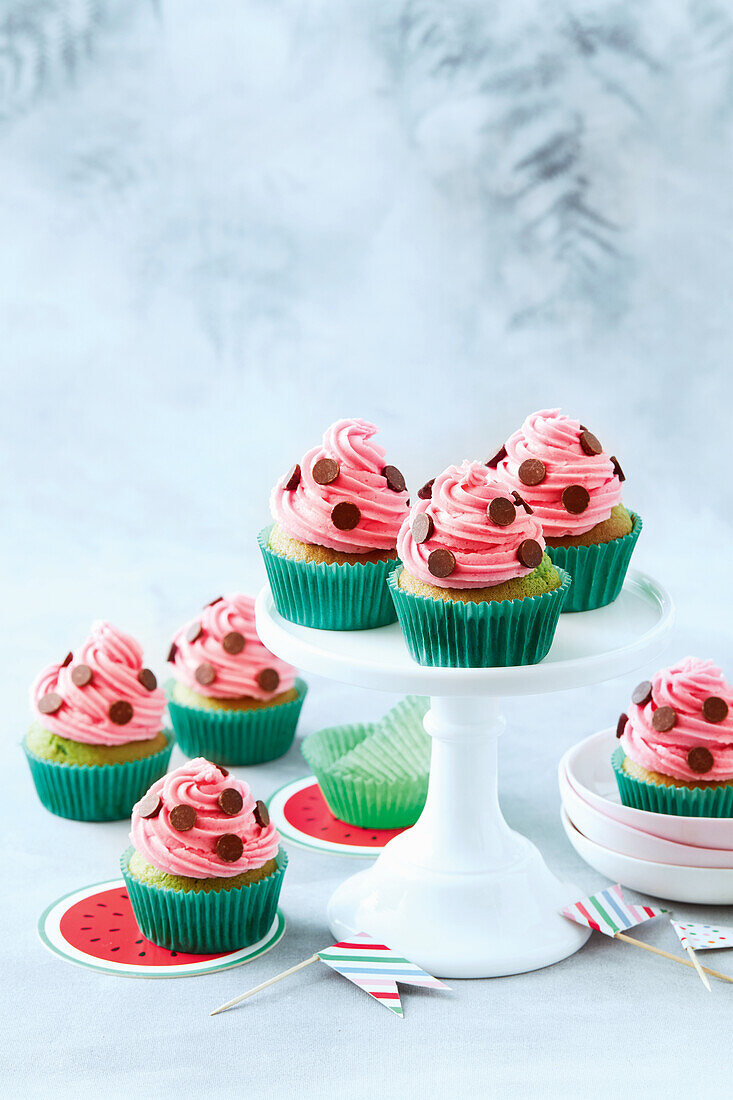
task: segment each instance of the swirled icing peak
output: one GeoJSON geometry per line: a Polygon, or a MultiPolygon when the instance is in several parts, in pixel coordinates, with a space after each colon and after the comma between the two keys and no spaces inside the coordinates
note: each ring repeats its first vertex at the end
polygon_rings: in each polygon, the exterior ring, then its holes
{"type": "Polygon", "coordinates": [[[193,691],[208,697],[225,699],[247,697],[266,700],[295,687],[295,669],[270,652],[261,642],[256,630],[253,598],[243,594],[230,594],[213,601],[175,635],[169,654],[175,678],[193,691]]]}
{"type": "Polygon", "coordinates": [[[228,774],[226,770],[200,757],[187,762],[156,781],[142,799],[133,807],[130,838],[133,845],[153,866],[165,873],[195,878],[232,877],[262,866],[277,855],[280,836],[270,821],[263,803],[255,801],[247,784],[228,774]]]}
{"type": "Polygon", "coordinates": [[[343,553],[364,554],[372,551],[394,549],[400,526],[407,512],[408,495],[402,475],[396,467],[385,464],[385,450],[372,440],[377,430],[374,425],[359,419],[342,419],[333,424],[324,434],[322,445],[307,452],[299,464],[278,481],[271,494],[270,506],[273,517],[286,533],[305,543],[321,545],[343,553]]]}
{"type": "Polygon", "coordinates": [[[96,621],[82,647],[59,664],[52,664],[41,672],[31,688],[31,705],[46,729],[65,738],[92,745],[111,746],[154,738],[161,729],[166,702],[164,692],[158,688],[154,674],[143,666],[143,651],[136,641],[107,622],[96,621]]]}
{"type": "Polygon", "coordinates": [[[720,669],[710,660],[688,657],[659,672],[649,681],[644,681],[634,690],[627,716],[622,715],[618,725],[622,747],[629,758],[645,768],[685,781],[726,781],[733,778],[733,688],[726,682],[720,669]]]}
{"type": "Polygon", "coordinates": [[[545,547],[541,525],[513,496],[510,488],[482,463],[465,461],[459,466],[450,466],[433,481],[431,497],[416,500],[398,535],[398,554],[409,574],[427,583],[449,588],[477,588],[493,586],[514,578],[528,575],[538,565],[545,547]]]}
{"type": "Polygon", "coordinates": [[[497,473],[511,488],[520,492],[534,510],[547,538],[581,535],[609,518],[613,507],[621,502],[623,473],[617,460],[604,451],[596,438],[576,420],[562,414],[559,408],[532,413],[525,420],[521,428],[510,436],[505,445],[506,454],[498,462],[497,473]]]}

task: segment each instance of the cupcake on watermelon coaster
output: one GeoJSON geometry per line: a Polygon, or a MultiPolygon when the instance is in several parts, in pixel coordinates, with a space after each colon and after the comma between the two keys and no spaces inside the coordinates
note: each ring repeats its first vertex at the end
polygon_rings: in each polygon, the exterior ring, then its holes
{"type": "Polygon", "coordinates": [[[487,464],[515,491],[522,495],[541,523],[549,555],[553,563],[571,573],[574,582],[564,606],[563,611],[586,611],[609,604],[619,595],[642,524],[641,518],[623,506],[621,485],[625,477],[617,458],[606,453],[595,435],[577,421],[554,409],[536,412],[527,417],[522,426],[487,464]]]}
{"type": "Polygon", "coordinates": [[[277,611],[285,618],[300,625],[335,630],[366,629],[394,622],[395,615],[385,582],[396,563],[396,537],[409,505],[404,478],[396,467],[385,463],[385,450],[373,441],[377,428],[362,419],[336,421],[324,434],[322,446],[311,449],[273,488],[270,505],[275,524],[261,532],[258,538],[277,611]]]}
{"type": "Polygon", "coordinates": [[[344,725],[321,730],[308,736],[303,742],[302,751],[313,771],[331,812],[340,820],[362,828],[396,829],[414,825],[422,811],[426,799],[430,762],[430,740],[423,727],[423,719],[428,709],[428,700],[418,697],[407,697],[377,723],[344,725]]]}
{"type": "Polygon", "coordinates": [[[121,869],[138,924],[145,937],[161,947],[193,953],[211,953],[238,950],[264,938],[274,921],[287,858],[264,803],[254,799],[247,784],[229,775],[226,769],[201,758],[191,760],[157,781],[132,810],[131,845],[121,859],[121,869]]]}
{"type": "Polygon", "coordinates": [[[48,810],[62,817],[87,821],[111,821],[125,818],[153,781],[166,772],[173,744],[173,735],[162,727],[166,701],[152,670],[143,666],[143,651],[136,641],[107,622],[95,622],[86,643],[75,653],[69,652],[62,662],[49,665],[38,677],[31,690],[32,706],[36,716],[22,744],[38,795],[48,810]]]}
{"type": "Polygon", "coordinates": [[[214,600],[176,634],[168,655],[175,679],[168,686],[170,715],[179,746],[187,756],[203,756],[217,763],[229,765],[253,765],[279,758],[291,748],[307,687],[304,681],[296,677],[296,670],[270,652],[261,642],[256,631],[253,598],[242,594],[231,594],[214,600]]]}
{"type": "Polygon", "coordinates": [[[689,657],[661,671],[650,681],[643,681],[633,691],[628,714],[621,714],[616,728],[620,743],[614,752],[612,762],[623,804],[638,809],[681,816],[706,817],[733,817],[733,688],[726,682],[721,671],[712,661],[689,657]]]}
{"type": "Polygon", "coordinates": [[[568,574],[553,565],[546,553],[542,529],[527,503],[481,463],[465,461],[461,466],[451,466],[421,490],[398,536],[398,553],[404,566],[389,577],[390,590],[410,653],[418,663],[431,666],[486,667],[536,664],[548,653],[571,581],[568,574]]]}

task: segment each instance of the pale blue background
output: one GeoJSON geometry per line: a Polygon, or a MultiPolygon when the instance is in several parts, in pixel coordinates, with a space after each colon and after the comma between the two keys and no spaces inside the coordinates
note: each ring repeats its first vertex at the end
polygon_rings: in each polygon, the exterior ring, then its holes
{"type": "MultiPolygon", "coordinates": [[[[59,893],[114,874],[125,825],[81,826],[52,819],[37,804],[17,744],[27,719],[26,687],[39,667],[79,643],[93,618],[103,616],[136,633],[159,672],[170,634],[193,609],[222,590],[257,590],[263,576],[253,535],[266,520],[268,486],[340,415],[360,415],[378,422],[390,457],[416,486],[450,461],[489,454],[530,409],[558,403],[590,425],[627,469],[627,499],[646,520],[636,561],[668,583],[679,605],[679,627],[669,655],[712,655],[733,673],[730,633],[730,478],[733,36],[730,7],[721,1],[582,3],[396,0],[147,3],[140,0],[0,0],[0,342],[4,518],[2,666],[6,685],[5,876],[12,918],[0,1028],[12,1051],[1,1072],[12,1095],[123,1095],[133,1090],[336,1096],[476,1094],[480,1082],[500,1096],[661,1094],[704,1071],[704,1095],[723,1094],[720,1037],[731,1014],[727,988],[708,994],[683,971],[600,941],[551,971],[493,982],[458,983],[449,1004],[437,995],[407,994],[406,1021],[395,1021],[334,979],[310,971],[238,1013],[209,1022],[207,1008],[323,945],[325,900],[352,865],[294,852],[283,900],[291,931],[275,953],[241,971],[184,982],[136,983],[93,976],[47,957],[34,937],[35,916],[59,893]]],[[[507,706],[511,732],[503,742],[503,801],[510,821],[541,842],[553,866],[590,889],[601,880],[577,860],[560,830],[553,768],[563,748],[615,717],[636,677],[625,683],[507,706]]],[[[314,683],[301,730],[378,713],[390,700],[314,683]]],[[[260,795],[306,770],[296,751],[248,776],[260,795]]],[[[669,946],[668,932],[651,927],[645,935],[669,946]]]]}

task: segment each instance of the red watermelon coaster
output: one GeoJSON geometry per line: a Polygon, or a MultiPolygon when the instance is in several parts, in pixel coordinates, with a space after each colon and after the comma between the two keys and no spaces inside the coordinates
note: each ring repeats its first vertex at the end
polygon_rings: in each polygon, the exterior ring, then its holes
{"type": "Polygon", "coordinates": [[[39,921],[38,929],[41,940],[51,951],[71,962],[97,971],[136,977],[174,977],[210,973],[242,964],[263,954],[278,943],[285,931],[285,921],[280,909],[267,935],[257,943],[239,951],[213,955],[195,955],[159,947],[143,937],[137,925],[123,878],[83,888],[60,898],[45,910],[39,921]]]}
{"type": "Polygon", "coordinates": [[[269,813],[284,841],[312,850],[344,856],[363,858],[373,858],[379,854],[386,844],[405,829],[367,829],[345,823],[336,818],[329,809],[315,777],[311,775],[289,783],[275,791],[268,801],[269,813]]]}

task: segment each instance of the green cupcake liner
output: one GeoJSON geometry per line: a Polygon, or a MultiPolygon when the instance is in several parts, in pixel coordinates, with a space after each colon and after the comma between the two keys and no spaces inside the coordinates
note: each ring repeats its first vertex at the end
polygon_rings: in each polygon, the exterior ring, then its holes
{"type": "Polygon", "coordinates": [[[408,648],[414,660],[421,665],[448,667],[503,667],[538,663],[545,657],[551,646],[560,613],[572,583],[570,574],[559,568],[562,583],[557,589],[540,595],[507,600],[472,603],[465,603],[416,595],[398,587],[400,569],[390,576],[388,584],[408,648]]]}
{"type": "Polygon", "coordinates": [[[300,562],[273,551],[267,545],[272,527],[268,527],[257,535],[276,608],[283,618],[303,626],[332,630],[349,630],[368,629],[387,625],[396,621],[395,611],[387,589],[386,580],[399,563],[394,561],[335,564],[300,562]]]}
{"type": "Polygon", "coordinates": [[[329,808],[336,818],[347,823],[365,828],[396,828],[409,827],[416,822],[424,806],[428,788],[428,772],[400,779],[392,779],[343,774],[332,770],[341,758],[380,729],[380,723],[355,723],[321,730],[308,736],[303,742],[302,751],[314,773],[329,808]]]}
{"type": "Polygon", "coordinates": [[[144,884],[129,873],[129,862],[134,850],[131,846],[124,852],[120,862],[130,901],[140,930],[147,939],[161,947],[198,954],[212,954],[238,950],[261,940],[274,922],[287,859],[285,851],[279,848],[277,858],[277,871],[258,882],[245,886],[209,892],[188,892],[144,884]]]}
{"type": "Polygon", "coordinates": [[[168,710],[179,747],[186,756],[193,757],[202,756],[215,763],[225,765],[255,765],[273,760],[285,754],[293,743],[301,709],[308,689],[306,683],[298,678],[295,685],[298,694],[296,699],[265,708],[247,711],[224,711],[193,707],[174,702],[170,695],[174,680],[165,685],[169,695],[168,710]]]}
{"type": "Polygon", "coordinates": [[[164,731],[168,741],[167,748],[141,759],[120,763],[90,766],[59,763],[45,760],[33,753],[24,742],[23,747],[40,800],[49,811],[61,817],[81,821],[113,821],[129,818],[134,804],[143,796],[152,784],[166,773],[174,742],[172,731],[164,731]]]}
{"type": "Polygon", "coordinates": [[[613,602],[621,591],[633,551],[643,526],[641,516],[631,511],[632,529],[628,534],[606,543],[574,547],[545,547],[555,567],[565,569],[573,579],[572,588],[564,604],[563,612],[571,612],[593,610],[613,602]]]}
{"type": "Polygon", "coordinates": [[[612,762],[622,803],[627,806],[642,810],[676,816],[723,818],[733,817],[733,784],[714,788],[667,787],[645,782],[634,777],[623,771],[622,766],[625,755],[623,747],[618,745],[612,756],[612,762]]]}

